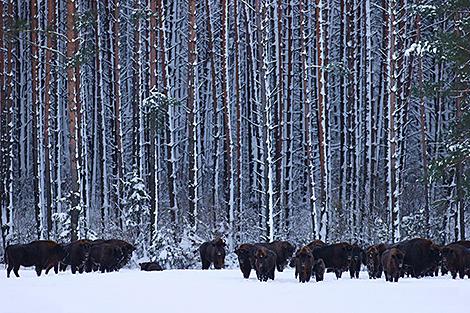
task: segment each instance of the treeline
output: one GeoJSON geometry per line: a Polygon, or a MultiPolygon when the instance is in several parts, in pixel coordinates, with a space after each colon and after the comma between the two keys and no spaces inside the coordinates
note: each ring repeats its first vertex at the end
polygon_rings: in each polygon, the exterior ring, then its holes
{"type": "Polygon", "coordinates": [[[465,239],[469,188],[470,123],[469,104],[470,51],[469,1],[393,0],[194,1],[132,0],[0,0],[0,217],[3,248],[8,244],[42,238],[65,241],[81,238],[122,238],[136,244],[140,255],[158,256],[176,266],[204,239],[223,234],[231,250],[240,242],[281,239],[299,242],[304,238],[362,243],[395,242],[419,235],[441,243],[465,239]]]}

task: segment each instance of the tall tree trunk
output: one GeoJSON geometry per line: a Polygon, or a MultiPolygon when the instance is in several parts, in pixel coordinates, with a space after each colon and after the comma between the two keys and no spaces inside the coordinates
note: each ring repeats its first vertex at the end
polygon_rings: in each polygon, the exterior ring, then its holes
{"type": "Polygon", "coordinates": [[[166,125],[165,130],[167,149],[167,176],[169,200],[170,212],[170,219],[172,223],[176,223],[178,216],[178,206],[176,196],[176,184],[175,182],[176,178],[175,149],[174,130],[175,132],[173,106],[169,98],[170,92],[170,87],[167,76],[168,70],[168,66],[166,58],[167,51],[166,48],[165,30],[164,25],[165,17],[162,0],[157,0],[157,15],[158,17],[159,39],[160,54],[161,76],[163,88],[163,94],[168,99],[166,117],[168,125],[166,125]]]}
{"type": "Polygon", "coordinates": [[[318,68],[317,79],[318,96],[317,103],[317,121],[318,137],[320,164],[320,205],[319,228],[319,240],[327,240],[328,222],[328,203],[327,199],[328,187],[328,173],[326,157],[327,146],[326,137],[327,126],[326,105],[327,86],[326,75],[326,54],[324,10],[325,0],[316,0],[316,20],[317,68],[318,68]]]}
{"type": "Polygon", "coordinates": [[[197,60],[196,41],[196,0],[190,0],[188,10],[188,31],[189,35],[188,40],[188,90],[187,105],[188,127],[188,170],[189,176],[188,180],[189,214],[189,225],[195,232],[197,225],[197,206],[198,202],[197,187],[198,183],[197,179],[198,175],[197,160],[197,137],[195,115],[196,117],[195,93],[196,89],[195,82],[195,69],[197,60]]]}
{"type": "MultiPolygon", "coordinates": [[[[115,143],[114,158],[114,168],[116,195],[115,203],[116,211],[115,215],[118,220],[118,224],[122,230],[123,224],[121,214],[121,192],[122,190],[121,183],[123,176],[122,144],[121,112],[121,86],[120,81],[121,77],[120,72],[120,7],[119,0],[114,0],[113,21],[113,66],[113,80],[114,102],[114,139],[115,143]]],[[[150,2],[155,4],[155,1],[150,2]]]]}
{"type": "Polygon", "coordinates": [[[66,11],[67,15],[66,19],[67,37],[67,58],[69,63],[67,67],[67,99],[69,118],[69,141],[70,175],[71,189],[69,197],[70,204],[71,230],[71,241],[77,240],[79,236],[77,232],[80,212],[79,203],[80,186],[79,183],[79,174],[78,172],[80,164],[78,144],[78,140],[80,113],[78,106],[77,82],[79,79],[79,66],[75,64],[76,60],[76,53],[78,52],[76,32],[75,28],[76,16],[75,0],[68,0],[66,11]]]}
{"type": "Polygon", "coordinates": [[[32,0],[30,4],[31,6],[30,11],[32,19],[31,24],[31,80],[32,120],[32,157],[34,196],[34,201],[36,225],[36,234],[38,239],[43,239],[44,237],[43,230],[44,232],[43,217],[43,203],[40,202],[40,196],[41,192],[40,185],[41,178],[39,168],[40,166],[39,161],[38,130],[38,115],[40,110],[39,87],[39,80],[38,76],[39,66],[38,58],[39,60],[38,17],[38,5],[37,0],[32,0]]]}
{"type": "Polygon", "coordinates": [[[52,173],[50,163],[52,156],[50,150],[50,115],[52,100],[52,90],[51,86],[53,77],[51,72],[52,68],[52,53],[55,49],[55,41],[51,32],[51,30],[55,28],[56,23],[55,12],[56,3],[55,0],[47,0],[47,28],[49,32],[47,35],[47,46],[45,62],[45,82],[44,86],[45,90],[44,95],[44,102],[45,106],[44,111],[44,128],[43,128],[45,164],[44,163],[45,175],[45,184],[44,188],[46,193],[45,201],[47,220],[47,238],[50,238],[52,230],[52,213],[53,215],[52,200],[51,179],[52,173]]]}
{"type": "Polygon", "coordinates": [[[224,131],[224,197],[227,215],[227,220],[230,232],[228,240],[228,244],[231,250],[233,248],[234,214],[234,188],[235,190],[232,168],[232,162],[233,150],[231,128],[231,116],[229,98],[228,66],[227,64],[229,59],[228,52],[228,32],[229,28],[228,17],[228,4],[225,0],[221,0],[221,30],[220,34],[221,50],[221,76],[222,96],[221,98],[223,111],[224,131]]]}
{"type": "MultiPolygon", "coordinates": [[[[420,132],[421,152],[421,156],[423,168],[423,176],[424,198],[424,217],[425,221],[424,230],[424,236],[429,238],[430,217],[429,196],[430,198],[429,189],[428,158],[428,144],[427,140],[428,134],[426,123],[426,103],[424,91],[423,63],[422,56],[418,56],[418,77],[419,99],[420,132]]],[[[421,16],[418,14],[415,21],[416,25],[416,42],[420,42],[421,38],[421,16]]]]}

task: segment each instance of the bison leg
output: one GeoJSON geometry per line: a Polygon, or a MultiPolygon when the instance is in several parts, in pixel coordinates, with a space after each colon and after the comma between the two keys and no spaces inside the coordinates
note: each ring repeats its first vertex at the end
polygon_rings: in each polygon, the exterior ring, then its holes
{"type": "Polygon", "coordinates": [[[65,272],[67,268],[68,265],[63,263],[61,263],[60,266],[60,270],[61,272],[65,272]]]}
{"type": "Polygon", "coordinates": [[[13,265],[9,264],[8,263],[7,274],[7,278],[11,277],[10,276],[10,274],[13,268],[13,265]]]}
{"type": "Polygon", "coordinates": [[[71,265],[71,270],[72,274],[76,274],[77,269],[75,265],[71,265]]]}
{"type": "Polygon", "coordinates": [[[353,279],[354,279],[355,273],[353,269],[351,269],[349,270],[350,274],[350,278],[353,279]]]}
{"type": "Polygon", "coordinates": [[[58,274],[59,270],[59,263],[56,263],[54,266],[54,270],[55,274],[58,274]]]}
{"type": "Polygon", "coordinates": [[[210,267],[211,262],[207,261],[209,260],[203,259],[202,260],[202,269],[204,270],[208,270],[210,267]]]}
{"type": "Polygon", "coordinates": [[[16,277],[20,277],[18,272],[20,267],[20,265],[16,265],[13,267],[13,271],[16,277]]]}
{"type": "Polygon", "coordinates": [[[342,274],[342,271],[340,270],[335,270],[335,274],[337,279],[341,278],[342,274]]]}
{"type": "Polygon", "coordinates": [[[270,277],[269,278],[273,280],[275,279],[275,268],[273,268],[270,274],[270,277]]]}
{"type": "Polygon", "coordinates": [[[36,271],[38,277],[41,276],[42,268],[40,265],[36,265],[35,267],[35,271],[36,271]]]}

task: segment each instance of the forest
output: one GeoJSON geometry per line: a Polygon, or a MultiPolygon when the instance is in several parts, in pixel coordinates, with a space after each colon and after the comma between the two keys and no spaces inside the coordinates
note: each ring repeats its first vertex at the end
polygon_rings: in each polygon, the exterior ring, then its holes
{"type": "Polygon", "coordinates": [[[138,256],[157,259],[168,267],[193,267],[195,249],[203,241],[223,235],[231,252],[241,242],[287,240],[299,244],[318,238],[326,242],[346,241],[366,245],[381,242],[394,242],[413,237],[427,237],[440,244],[466,238],[469,227],[470,181],[470,0],[219,0],[0,0],[0,195],[1,251],[9,244],[44,238],[64,242],[81,238],[121,238],[136,245],[138,256]]]}

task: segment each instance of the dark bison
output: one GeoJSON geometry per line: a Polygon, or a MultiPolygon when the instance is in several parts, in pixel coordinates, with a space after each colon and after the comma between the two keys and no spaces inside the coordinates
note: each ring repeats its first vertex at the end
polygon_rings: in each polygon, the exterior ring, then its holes
{"type": "Polygon", "coordinates": [[[387,249],[387,245],[382,243],[383,244],[374,245],[368,248],[366,252],[366,263],[368,271],[369,277],[371,279],[381,278],[383,269],[382,268],[381,256],[383,252],[387,249]]]}
{"type": "Polygon", "coordinates": [[[458,244],[465,247],[466,248],[470,248],[470,241],[466,240],[461,240],[459,241],[453,242],[453,244],[458,244]]]}
{"type": "Polygon", "coordinates": [[[295,250],[295,248],[292,244],[287,241],[274,241],[270,243],[256,243],[255,246],[262,246],[272,251],[276,254],[276,267],[279,272],[282,272],[288,264],[289,260],[292,256],[295,250]]]}
{"type": "Polygon", "coordinates": [[[98,270],[102,272],[102,273],[107,272],[118,271],[122,262],[124,255],[122,250],[119,246],[109,243],[103,242],[92,245],[90,250],[89,257],[87,261],[87,271],[92,271],[98,270]]]}
{"type": "Polygon", "coordinates": [[[255,264],[255,268],[258,280],[262,281],[266,281],[270,279],[274,280],[275,276],[276,259],[276,255],[273,251],[266,248],[262,246],[258,246],[254,256],[255,264]]]}
{"type": "Polygon", "coordinates": [[[312,250],[316,248],[320,248],[326,246],[327,246],[327,244],[321,240],[315,240],[311,242],[307,245],[311,250],[312,250]]]}
{"type": "Polygon", "coordinates": [[[6,247],[4,259],[7,266],[7,277],[9,277],[12,270],[17,277],[19,277],[18,271],[20,266],[29,267],[34,266],[38,277],[41,275],[42,270],[45,270],[47,275],[51,268],[54,268],[55,273],[58,273],[59,262],[65,257],[65,250],[61,245],[53,241],[48,241],[43,240],[39,241],[34,241],[28,244],[24,244],[10,245],[6,247]]]}
{"type": "Polygon", "coordinates": [[[254,257],[256,250],[256,246],[252,244],[242,244],[235,250],[235,254],[237,255],[239,263],[240,269],[245,279],[248,279],[250,275],[252,269],[255,269],[255,261],[254,257]]]}
{"type": "Polygon", "coordinates": [[[318,259],[317,261],[316,259],[313,269],[313,273],[317,282],[325,280],[324,279],[324,274],[326,269],[324,261],[322,259],[318,259]]]}
{"type": "Polygon", "coordinates": [[[439,264],[440,258],[440,248],[430,240],[421,238],[412,239],[400,242],[391,246],[399,249],[406,255],[403,264],[404,270],[410,275],[417,278],[425,276],[427,272],[435,268],[439,264]]]}
{"type": "Polygon", "coordinates": [[[145,262],[143,263],[139,263],[139,265],[141,269],[141,271],[163,271],[163,268],[156,262],[145,262]]]}
{"type": "Polygon", "coordinates": [[[123,267],[128,264],[132,257],[133,252],[136,250],[135,246],[123,240],[115,239],[111,239],[109,240],[105,240],[104,243],[113,245],[121,250],[122,255],[120,260],[117,263],[117,268],[119,269],[123,267]]]}
{"type": "Polygon", "coordinates": [[[64,245],[65,255],[64,259],[61,261],[60,268],[61,271],[65,271],[68,265],[70,265],[72,273],[75,274],[77,271],[82,274],[85,269],[85,265],[88,258],[91,247],[91,242],[88,240],[82,239],[84,240],[78,240],[68,244],[64,245]]]}
{"type": "Polygon", "coordinates": [[[405,254],[400,250],[396,248],[392,248],[383,252],[381,258],[383,268],[385,275],[386,281],[393,282],[398,282],[398,280],[401,275],[401,270],[404,262],[405,254]]]}
{"type": "Polygon", "coordinates": [[[356,244],[352,245],[352,254],[351,261],[349,267],[350,275],[351,279],[356,278],[358,280],[361,267],[361,264],[367,265],[366,260],[366,255],[364,250],[356,244]]]}
{"type": "Polygon", "coordinates": [[[89,256],[86,262],[85,267],[86,272],[97,271],[106,272],[117,271],[126,265],[131,259],[133,251],[135,251],[135,247],[131,244],[125,241],[116,239],[102,240],[104,239],[99,239],[90,242],[91,246],[89,256]]]}
{"type": "Polygon", "coordinates": [[[312,272],[315,261],[311,250],[307,245],[297,251],[293,259],[295,260],[295,277],[298,278],[301,283],[309,282],[312,276],[312,272]]]}
{"type": "Polygon", "coordinates": [[[348,243],[343,242],[329,245],[322,247],[313,249],[312,253],[315,259],[322,259],[327,269],[335,272],[337,278],[341,278],[343,271],[348,271],[352,256],[353,247],[348,243]]]}
{"type": "Polygon", "coordinates": [[[462,280],[466,274],[470,276],[468,272],[470,269],[470,249],[466,248],[459,244],[449,244],[442,249],[442,253],[443,263],[448,270],[451,274],[453,279],[456,279],[457,273],[462,280]]]}
{"type": "Polygon", "coordinates": [[[208,269],[213,262],[215,269],[220,269],[224,268],[225,254],[225,244],[224,240],[220,238],[217,238],[211,241],[205,242],[199,247],[200,256],[202,263],[202,269],[208,269]]]}

